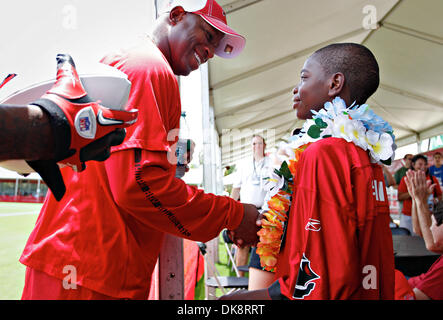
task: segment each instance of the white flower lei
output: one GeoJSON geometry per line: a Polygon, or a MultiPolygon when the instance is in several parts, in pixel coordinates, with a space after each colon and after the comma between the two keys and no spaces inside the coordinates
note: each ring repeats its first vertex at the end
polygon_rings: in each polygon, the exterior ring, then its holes
{"type": "Polygon", "coordinates": [[[307,120],[304,124],[299,136],[293,142],[289,144],[289,147],[296,147],[305,143],[318,141],[323,138],[330,137],[343,138],[348,142],[352,142],[359,147],[369,151],[370,157],[372,162],[390,165],[395,155],[396,145],[392,127],[384,120],[373,112],[367,104],[359,105],[352,105],[348,108],[343,99],[337,97],[331,102],[326,102],[323,109],[316,111],[312,111],[314,115],[312,119],[307,120]]]}
{"type": "MultiPolygon", "coordinates": [[[[367,104],[346,106],[345,101],[338,96],[331,102],[326,102],[323,109],[311,112],[314,114],[313,118],[306,121],[298,135],[291,137],[291,142],[287,144],[283,144],[281,147],[289,157],[279,157],[283,162],[295,158],[294,150],[305,144],[315,142],[324,138],[331,137],[341,138],[353,143],[364,150],[369,152],[371,162],[376,163],[390,165],[395,155],[396,145],[392,127],[384,120],[373,112],[367,104]]],[[[276,173],[276,168],[269,173],[270,177],[264,185],[264,187],[268,192],[268,197],[272,197],[281,189],[284,184],[284,177],[276,173]]]]}

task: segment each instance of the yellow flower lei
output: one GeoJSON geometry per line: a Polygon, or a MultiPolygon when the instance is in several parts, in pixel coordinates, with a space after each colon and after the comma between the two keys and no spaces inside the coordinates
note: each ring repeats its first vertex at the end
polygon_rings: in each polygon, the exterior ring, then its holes
{"type": "Polygon", "coordinates": [[[289,160],[289,165],[285,162],[283,162],[282,167],[275,172],[280,175],[286,176],[287,181],[287,185],[278,191],[267,203],[269,210],[264,213],[265,219],[261,219],[262,227],[258,233],[260,240],[257,246],[256,252],[260,257],[260,262],[263,269],[267,271],[274,271],[277,263],[277,258],[281,248],[282,240],[288,217],[290,205],[291,204],[294,179],[300,158],[303,151],[312,143],[307,143],[293,150],[296,158],[289,160]],[[286,168],[290,170],[290,177],[282,171],[286,168]]]}

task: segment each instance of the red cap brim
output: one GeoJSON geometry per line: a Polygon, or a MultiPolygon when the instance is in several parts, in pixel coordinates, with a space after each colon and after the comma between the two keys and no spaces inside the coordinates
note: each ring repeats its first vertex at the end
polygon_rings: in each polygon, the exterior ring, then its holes
{"type": "Polygon", "coordinates": [[[224,23],[220,20],[216,18],[199,13],[196,13],[212,26],[218,30],[224,33],[225,35],[220,42],[219,46],[215,49],[215,54],[223,58],[234,58],[241,53],[245,46],[246,39],[224,23]]]}

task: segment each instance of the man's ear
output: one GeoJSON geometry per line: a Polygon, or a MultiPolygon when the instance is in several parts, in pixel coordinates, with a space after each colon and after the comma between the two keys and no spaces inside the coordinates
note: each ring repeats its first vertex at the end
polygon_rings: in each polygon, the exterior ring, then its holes
{"type": "Polygon", "coordinates": [[[172,25],[174,25],[181,21],[186,14],[186,12],[182,7],[178,6],[172,9],[169,14],[169,20],[172,25]]]}
{"type": "Polygon", "coordinates": [[[345,87],[345,77],[343,73],[339,72],[337,72],[330,78],[329,85],[329,93],[328,91],[329,96],[334,97],[338,96],[341,94],[345,87]]]}

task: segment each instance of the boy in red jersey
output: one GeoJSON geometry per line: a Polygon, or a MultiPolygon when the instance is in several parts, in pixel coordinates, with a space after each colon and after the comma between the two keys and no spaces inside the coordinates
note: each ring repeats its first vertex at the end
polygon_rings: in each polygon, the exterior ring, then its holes
{"type": "MultiPolygon", "coordinates": [[[[392,238],[389,226],[389,209],[382,168],[371,160],[368,152],[353,143],[340,138],[328,137],[313,143],[302,153],[294,179],[294,188],[286,233],[278,259],[275,282],[268,288],[254,291],[240,291],[221,299],[394,299],[394,262],[392,238]]],[[[358,44],[347,43],[330,45],[317,51],[307,59],[301,72],[301,81],[294,91],[294,105],[299,119],[311,119],[313,111],[320,111],[325,103],[339,96],[349,106],[354,102],[361,106],[376,90],[379,83],[379,69],[375,57],[367,48],[358,44]]]]}

